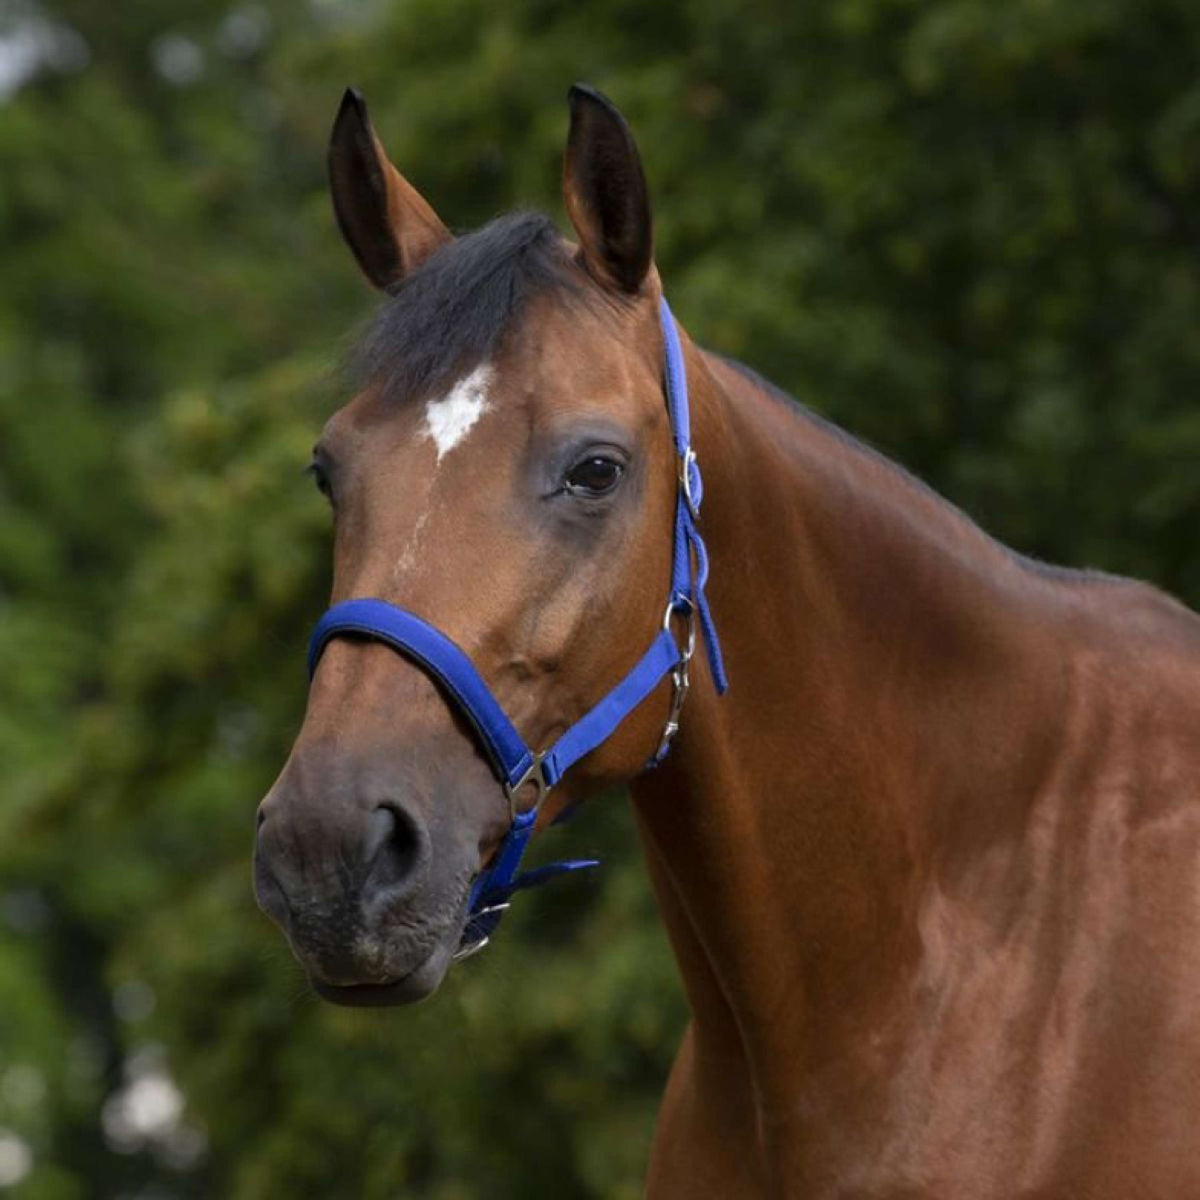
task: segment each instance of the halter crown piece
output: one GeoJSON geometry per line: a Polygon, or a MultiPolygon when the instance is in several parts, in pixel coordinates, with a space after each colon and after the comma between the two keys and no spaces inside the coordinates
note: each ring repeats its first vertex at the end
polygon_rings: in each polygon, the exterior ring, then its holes
{"type": "Polygon", "coordinates": [[[357,598],[334,605],[321,618],[310,637],[307,668],[311,680],[327,642],[336,637],[377,639],[414,662],[439,682],[468,719],[508,797],[512,823],[490,865],[475,878],[470,891],[466,921],[456,959],[467,957],[485,946],[514,893],[572,871],[598,866],[596,860],[573,860],[550,864],[517,874],[544,796],[574,763],[605,741],[668,673],[673,679],[671,710],[658,748],[647,766],[656,766],[667,754],[689,685],[689,667],[699,623],[717,691],[724,694],[728,683],[717,637],[704,590],[708,572],[707,552],[697,527],[702,488],[700,469],[691,442],[686,374],[678,330],[665,298],[660,303],[660,321],[664,342],[664,384],[677,464],[677,489],[671,586],[661,631],[629,673],[547,750],[535,753],[527,746],[466,654],[442,632],[411,612],[377,598],[357,598]],[[518,810],[518,796],[531,787],[535,798],[531,807],[518,810]],[[686,624],[682,646],[671,626],[676,616],[686,624]]]}

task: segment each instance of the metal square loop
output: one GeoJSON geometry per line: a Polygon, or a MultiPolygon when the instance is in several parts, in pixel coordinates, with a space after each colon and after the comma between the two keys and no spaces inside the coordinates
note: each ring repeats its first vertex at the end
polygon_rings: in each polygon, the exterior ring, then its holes
{"type": "Polygon", "coordinates": [[[516,783],[511,785],[505,784],[504,789],[509,802],[510,816],[514,821],[520,813],[531,811],[527,809],[523,810],[517,808],[517,796],[527,784],[532,784],[535,790],[532,810],[535,814],[539,811],[544,798],[550,786],[545,777],[543,762],[545,754],[540,752],[534,754],[530,765],[516,783]]]}

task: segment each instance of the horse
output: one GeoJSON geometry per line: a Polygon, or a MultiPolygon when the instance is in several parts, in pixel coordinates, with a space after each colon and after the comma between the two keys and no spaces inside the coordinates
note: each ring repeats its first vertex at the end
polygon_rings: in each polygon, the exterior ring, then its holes
{"type": "Polygon", "coordinates": [[[685,988],[691,1017],[666,1085],[647,1172],[649,1197],[1089,1198],[1200,1197],[1200,617],[1144,582],[1045,566],[1006,548],[896,465],[788,400],[751,370],[696,346],[665,309],[642,162],[627,122],[600,92],[573,87],[562,185],[574,241],[539,214],[513,213],[457,238],[386,157],[360,95],[347,92],[333,128],[328,163],[337,224],[366,277],[389,296],[359,347],[356,393],[322,431],[311,468],[334,506],[333,621],[315,643],[308,707],[289,759],[258,810],[255,889],[321,996],[343,1004],[400,1004],[428,996],[518,885],[511,865],[529,835],[594,794],[627,784],[653,888],[685,988]],[[551,779],[544,758],[619,693],[622,710],[551,779]],[[655,674],[624,694],[646,648],[667,645],[655,674]],[[686,376],[687,407],[681,418],[671,363],[686,376]]]}

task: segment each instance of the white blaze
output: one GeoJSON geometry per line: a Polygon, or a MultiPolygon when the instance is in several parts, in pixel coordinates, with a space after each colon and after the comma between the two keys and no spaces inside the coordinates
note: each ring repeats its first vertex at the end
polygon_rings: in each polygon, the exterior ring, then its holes
{"type": "Polygon", "coordinates": [[[435,440],[438,461],[461,441],[475,424],[488,406],[488,389],[492,376],[490,364],[483,363],[454,385],[450,392],[442,398],[427,402],[425,434],[435,440]]]}
{"type": "Polygon", "coordinates": [[[404,575],[414,570],[418,564],[418,552],[420,548],[423,532],[429,516],[429,511],[427,507],[418,517],[412,532],[407,540],[395,566],[395,572],[397,576],[404,575]]]}

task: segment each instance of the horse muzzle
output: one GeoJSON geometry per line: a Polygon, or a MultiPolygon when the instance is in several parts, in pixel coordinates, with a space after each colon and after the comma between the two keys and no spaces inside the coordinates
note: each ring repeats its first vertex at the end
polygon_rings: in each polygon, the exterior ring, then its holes
{"type": "Polygon", "coordinates": [[[468,856],[434,854],[433,838],[417,807],[397,801],[365,799],[381,793],[358,778],[332,778],[335,774],[360,775],[353,763],[323,766],[296,754],[260,807],[254,862],[255,893],[260,908],[279,924],[319,995],[334,1002],[357,1005],[399,1004],[419,999],[437,989],[457,946],[465,914],[465,896],[473,865],[468,856]]]}

